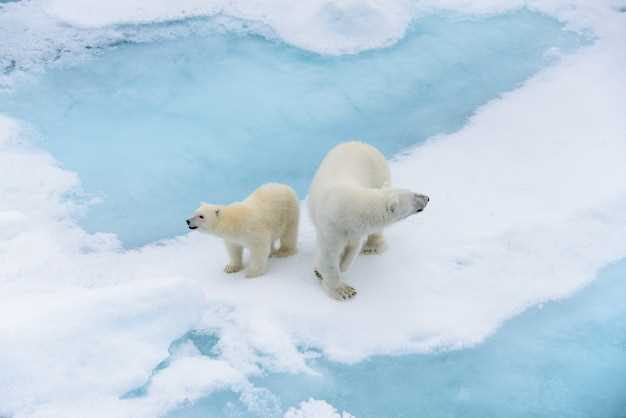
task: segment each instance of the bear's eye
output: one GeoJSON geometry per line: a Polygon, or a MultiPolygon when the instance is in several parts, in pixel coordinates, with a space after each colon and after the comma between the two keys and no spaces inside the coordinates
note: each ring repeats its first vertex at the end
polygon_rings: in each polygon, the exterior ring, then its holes
{"type": "Polygon", "coordinates": [[[204,216],[203,215],[199,215],[200,220],[201,219],[204,219],[204,216]]]}

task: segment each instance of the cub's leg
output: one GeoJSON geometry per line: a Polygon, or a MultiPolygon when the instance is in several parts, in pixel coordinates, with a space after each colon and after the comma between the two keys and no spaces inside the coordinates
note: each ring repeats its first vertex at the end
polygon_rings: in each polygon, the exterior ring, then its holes
{"type": "Polygon", "coordinates": [[[344,250],[340,260],[340,271],[343,272],[347,271],[350,267],[362,246],[363,240],[353,240],[349,241],[344,250]]]}
{"type": "Polygon", "coordinates": [[[267,236],[266,239],[261,239],[253,243],[248,247],[250,251],[250,262],[246,270],[246,278],[252,278],[257,277],[263,274],[267,271],[268,261],[268,257],[270,256],[272,245],[271,237],[267,236]]]}
{"type": "Polygon", "coordinates": [[[278,250],[273,251],[272,255],[278,257],[285,257],[297,254],[298,221],[299,223],[298,216],[295,216],[295,219],[291,219],[285,228],[285,232],[281,235],[280,240],[280,246],[278,250]]]}
{"type": "Polygon", "coordinates": [[[326,292],[333,298],[340,300],[346,300],[354,297],[357,293],[355,289],[341,281],[339,265],[342,253],[346,246],[344,242],[339,243],[327,240],[319,240],[318,247],[318,253],[316,275],[321,276],[321,283],[326,292]]]}
{"type": "Polygon", "coordinates": [[[386,250],[386,246],[384,237],[382,232],[378,232],[369,235],[366,242],[361,251],[362,254],[367,255],[381,254],[386,250]]]}
{"type": "Polygon", "coordinates": [[[225,242],[226,247],[228,252],[230,261],[225,267],[224,270],[227,273],[234,273],[239,271],[243,269],[242,257],[243,247],[237,244],[229,242],[225,242]]]}

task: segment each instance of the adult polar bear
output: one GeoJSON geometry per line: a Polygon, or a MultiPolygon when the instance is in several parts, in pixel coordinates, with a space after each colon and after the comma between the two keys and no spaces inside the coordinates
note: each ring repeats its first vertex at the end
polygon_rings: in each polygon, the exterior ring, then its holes
{"type": "Polygon", "coordinates": [[[357,254],[361,251],[366,254],[374,254],[381,253],[385,247],[382,229],[409,216],[422,211],[430,200],[427,196],[402,189],[391,188],[389,167],[382,153],[372,146],[359,142],[349,142],[337,146],[328,153],[319,167],[311,185],[308,202],[309,212],[317,233],[317,250],[315,272],[322,281],[322,285],[331,297],[341,300],[349,299],[356,295],[356,290],[342,282],[340,273],[347,271],[357,254]]]}

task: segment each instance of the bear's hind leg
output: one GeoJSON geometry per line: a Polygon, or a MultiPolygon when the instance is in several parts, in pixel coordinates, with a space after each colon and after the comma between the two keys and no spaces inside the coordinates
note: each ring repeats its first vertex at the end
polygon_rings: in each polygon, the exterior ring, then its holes
{"type": "Polygon", "coordinates": [[[242,257],[243,247],[240,245],[228,242],[225,242],[226,247],[229,255],[229,263],[225,266],[224,271],[227,273],[234,273],[239,271],[243,269],[242,257]]]}
{"type": "Polygon", "coordinates": [[[249,247],[250,253],[250,263],[246,269],[246,278],[252,278],[257,277],[264,274],[267,270],[269,257],[271,252],[272,244],[271,238],[266,238],[268,239],[257,242],[249,247]]]}
{"type": "Polygon", "coordinates": [[[384,237],[382,232],[378,232],[369,235],[365,244],[361,250],[361,254],[368,255],[382,254],[386,250],[386,246],[384,237]]]}
{"type": "Polygon", "coordinates": [[[284,232],[280,238],[280,245],[279,249],[272,252],[272,255],[278,257],[285,257],[297,254],[298,221],[298,216],[287,225],[284,232]]]}

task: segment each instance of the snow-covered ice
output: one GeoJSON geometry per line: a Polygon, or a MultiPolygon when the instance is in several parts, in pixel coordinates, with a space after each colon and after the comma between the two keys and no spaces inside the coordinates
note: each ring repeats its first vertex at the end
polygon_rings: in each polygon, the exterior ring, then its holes
{"type": "Polygon", "coordinates": [[[290,408],[286,413],[284,417],[287,418],[354,418],[353,416],[346,412],[339,413],[333,406],[322,400],[310,399],[301,403],[298,408],[290,408]]]}
{"type": "MultiPolygon", "coordinates": [[[[234,279],[221,273],[226,257],[219,241],[193,233],[130,250],[122,250],[114,235],[86,233],[75,221],[84,208],[75,196],[80,187],[80,173],[69,172],[33,142],[29,122],[0,117],[0,386],[0,417],[151,417],[220,389],[234,390],[254,407],[264,403],[250,379],[264,372],[317,374],[308,361],[317,356],[352,364],[374,355],[415,353],[477,345],[511,317],[543,301],[567,297],[590,282],[601,268],[626,255],[626,166],[623,161],[626,154],[626,49],[626,15],[618,10],[625,5],[614,1],[472,2],[445,1],[445,8],[470,13],[500,13],[524,5],[556,17],[573,29],[592,31],[595,40],[537,73],[520,87],[484,104],[459,132],[437,136],[398,157],[392,165],[394,183],[429,193],[432,201],[427,211],[388,231],[390,250],[382,257],[360,258],[345,278],[360,291],[355,301],[341,305],[325,297],[310,272],[314,240],[310,224],[304,216],[299,255],[285,260],[271,260],[271,273],[257,280],[234,279]],[[171,353],[171,344],[192,329],[219,337],[206,356],[195,345],[181,344],[171,353]],[[142,386],[146,389],[141,396],[123,396],[142,386]],[[155,371],[158,364],[169,357],[168,366],[155,371]]],[[[173,9],[163,1],[145,15],[139,2],[109,2],[108,13],[84,13],[63,1],[3,3],[0,13],[26,13],[31,7],[63,20],[83,31],[94,26],[184,18],[190,14],[222,14],[267,24],[275,36],[297,47],[335,54],[391,45],[407,31],[404,19],[382,27],[366,41],[342,31],[345,18],[389,22],[395,14],[418,16],[427,9],[408,3],[397,3],[379,13],[375,2],[324,2],[314,13],[308,7],[301,13],[274,2],[256,2],[258,13],[225,11],[223,4],[196,11],[193,2],[173,9]],[[279,26],[293,16],[296,27],[313,20],[310,33],[279,26]],[[328,17],[328,10],[340,10],[339,17],[328,17]]],[[[315,409],[340,417],[335,408],[318,400],[288,409],[287,416],[301,417],[315,409]]],[[[346,26],[359,29],[358,22],[346,26]]]]}

